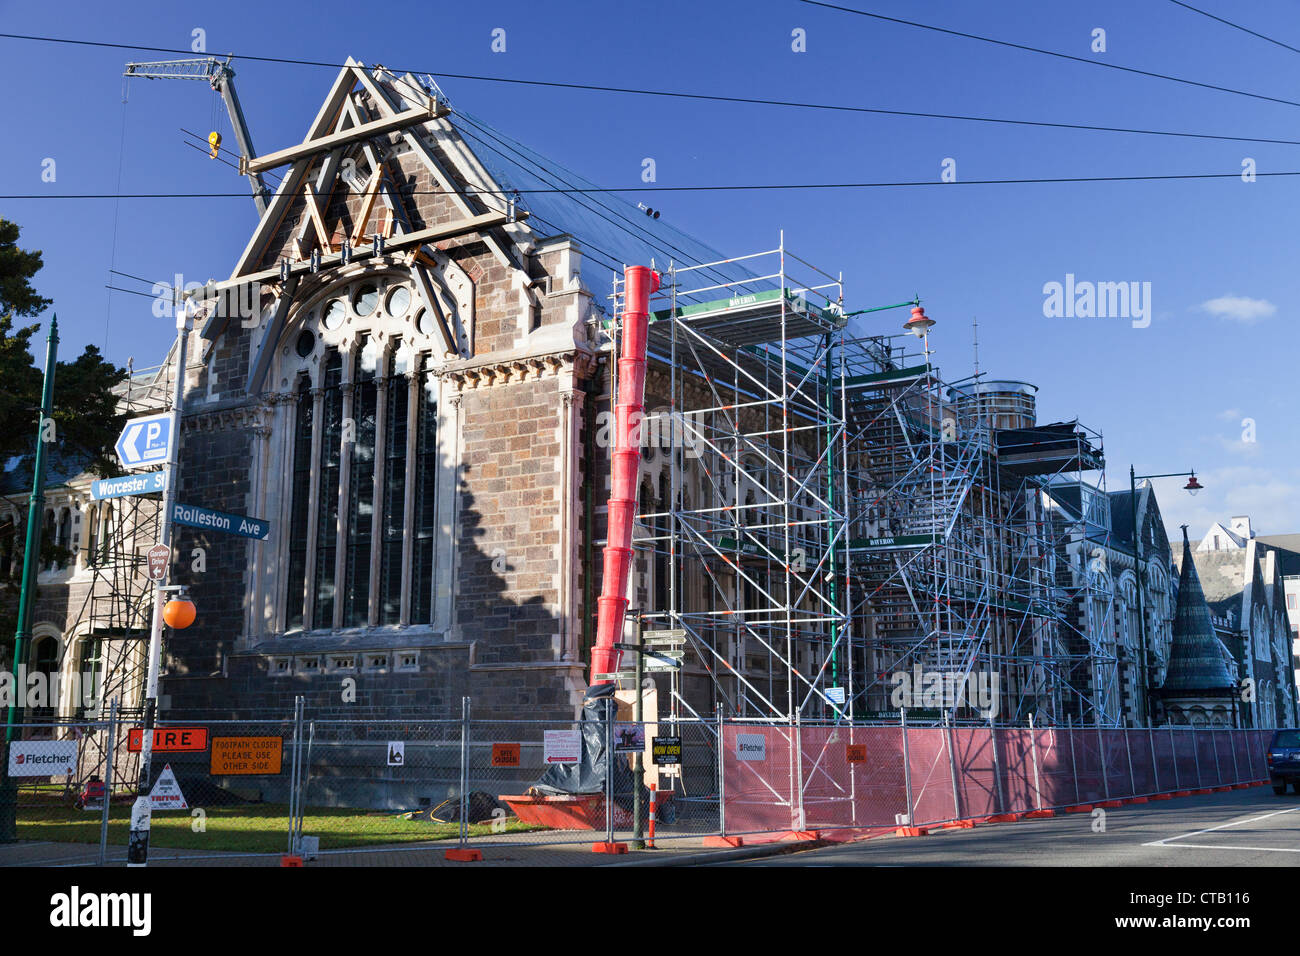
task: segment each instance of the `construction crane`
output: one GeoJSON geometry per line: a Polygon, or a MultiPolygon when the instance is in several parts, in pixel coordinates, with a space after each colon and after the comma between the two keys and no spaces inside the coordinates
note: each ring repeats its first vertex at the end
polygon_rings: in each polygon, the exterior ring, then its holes
{"type": "MultiPolygon", "coordinates": [[[[227,57],[224,62],[214,57],[152,62],[127,63],[124,73],[126,77],[141,77],[151,79],[183,79],[207,81],[211,88],[221,95],[229,115],[239,149],[242,155],[241,171],[249,181],[254,201],[260,217],[266,211],[269,192],[260,174],[243,171],[245,162],[255,157],[250,134],[234,86],[234,73],[229,64],[232,57],[227,57]]],[[[209,137],[211,154],[215,159],[220,143],[220,134],[214,131],[209,137]]]]}

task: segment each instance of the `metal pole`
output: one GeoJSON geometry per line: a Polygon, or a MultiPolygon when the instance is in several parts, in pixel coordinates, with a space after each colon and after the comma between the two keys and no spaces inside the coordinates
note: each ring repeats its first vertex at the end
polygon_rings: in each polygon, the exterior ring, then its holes
{"type": "Polygon", "coordinates": [[[907,728],[906,712],[905,708],[900,708],[900,715],[902,735],[905,786],[907,805],[905,826],[914,826],[913,817],[913,795],[910,768],[910,755],[907,728]]]}
{"type": "Polygon", "coordinates": [[[1075,754],[1075,742],[1072,723],[1072,715],[1067,715],[1067,731],[1069,735],[1072,771],[1076,796],[1076,804],[1081,803],[1081,799],[1077,769],[1077,764],[1075,754]]]}
{"type": "Polygon", "coordinates": [[[989,722],[990,742],[992,750],[993,769],[997,802],[997,813],[1006,813],[1005,799],[1002,786],[997,746],[996,729],[993,715],[990,713],[989,722]]]}
{"type": "MultiPolygon", "coordinates": [[[[132,809],[127,855],[128,866],[147,866],[151,817],[148,795],[153,730],[156,720],[159,674],[161,666],[162,613],[165,581],[156,581],[150,641],[148,647],[148,664],[137,796],[132,809]]],[[[162,519],[161,542],[170,549],[172,544],[173,513],[179,476],[180,425],[186,373],[188,337],[191,321],[188,308],[181,307],[178,301],[175,378],[170,421],[170,447],[167,465],[162,519]]],[[[170,555],[166,575],[170,577],[171,562],[170,555]]]]}
{"type": "Polygon", "coordinates": [[[296,855],[295,825],[297,810],[299,776],[298,772],[300,755],[301,727],[301,709],[303,697],[299,695],[294,697],[294,706],[292,722],[292,741],[289,786],[289,801],[287,855],[296,855]]]}
{"type": "Polygon", "coordinates": [[[609,697],[605,699],[605,743],[606,839],[607,845],[614,843],[613,832],[614,828],[613,819],[613,767],[612,754],[613,732],[613,719],[616,708],[615,698],[609,697]]]}
{"type": "Polygon", "coordinates": [[[1154,728],[1147,728],[1153,775],[1153,793],[1160,793],[1161,791],[1159,783],[1158,764],[1154,747],[1154,728]]]}
{"type": "Polygon", "coordinates": [[[1240,774],[1236,751],[1237,739],[1237,731],[1233,729],[1229,731],[1229,737],[1232,744],[1231,749],[1233,760],[1233,783],[1237,784],[1241,782],[1240,774]]]}
{"type": "Polygon", "coordinates": [[[1099,753],[1099,761],[1105,799],[1109,802],[1110,794],[1107,773],[1107,764],[1104,740],[1102,736],[1102,729],[1099,722],[1096,726],[1096,731],[1099,753]]]}
{"type": "Polygon", "coordinates": [[[1220,763],[1217,750],[1217,732],[1212,729],[1210,731],[1212,745],[1214,753],[1215,765],[1215,786],[1223,784],[1220,763]]]}
{"type": "Polygon", "coordinates": [[[460,756],[460,801],[459,824],[459,844],[462,849],[467,846],[468,826],[468,796],[469,778],[468,757],[469,751],[471,698],[466,696],[462,698],[462,718],[460,756]]]}
{"type": "MultiPolygon", "coordinates": [[[[1192,748],[1194,757],[1196,772],[1196,782],[1195,786],[1200,789],[1202,782],[1197,741],[1193,735],[1192,742],[1192,748]]],[[[1192,726],[1188,724],[1188,728],[1189,733],[1194,733],[1192,726]]]]}
{"type": "Polygon", "coordinates": [[[1171,752],[1171,762],[1173,767],[1175,782],[1175,790],[1181,789],[1177,761],[1177,754],[1175,742],[1173,723],[1169,724],[1169,732],[1171,752]]]}
{"type": "Polygon", "coordinates": [[[1146,629],[1143,605],[1143,586],[1145,577],[1141,572],[1140,543],[1138,528],[1138,507],[1135,470],[1131,464],[1130,474],[1133,546],[1139,628],[1142,668],[1140,682],[1144,708],[1148,726],[1153,722],[1149,683],[1150,679],[1146,629]]]}
{"type": "MultiPolygon", "coordinates": [[[[637,648],[635,655],[635,693],[633,718],[636,725],[641,728],[644,735],[643,708],[643,693],[642,682],[644,677],[643,630],[643,616],[638,612],[635,618],[635,637],[637,648]]],[[[637,849],[643,849],[645,845],[643,839],[643,826],[641,817],[643,777],[643,750],[635,752],[633,763],[634,768],[633,805],[633,846],[637,849]]]]}
{"type": "Polygon", "coordinates": [[[944,736],[949,763],[954,809],[954,820],[962,819],[961,811],[957,771],[952,736],[953,729],[949,721],[946,709],[943,715],[944,736]]]}
{"type": "Polygon", "coordinates": [[[106,864],[106,853],[110,805],[112,795],[114,756],[117,722],[118,700],[114,697],[110,703],[110,708],[104,779],[104,801],[101,818],[99,853],[98,863],[102,866],[106,864]]]}
{"type": "MultiPolygon", "coordinates": [[[[314,740],[315,721],[313,720],[309,725],[307,749],[300,773],[301,778],[300,793],[297,806],[297,831],[298,845],[301,846],[304,824],[306,798],[308,793],[310,774],[310,764],[314,740]]],[[[304,704],[304,720],[305,718],[305,702],[304,704]]]]}
{"type": "Polygon", "coordinates": [[[1128,762],[1130,778],[1130,792],[1129,796],[1137,796],[1131,748],[1130,733],[1129,727],[1124,727],[1126,746],[1126,751],[1128,762]]]}
{"type": "Polygon", "coordinates": [[[0,844],[17,842],[17,782],[8,775],[9,745],[15,738],[23,720],[23,709],[20,704],[22,691],[26,685],[23,662],[25,646],[30,640],[36,585],[39,569],[45,498],[44,493],[46,450],[46,422],[51,420],[53,391],[57,361],[57,315],[53,315],[47,337],[47,351],[40,416],[34,454],[32,491],[29,500],[28,517],[12,664],[14,696],[7,710],[4,748],[0,748],[0,844]]]}
{"type": "Polygon", "coordinates": [[[1034,782],[1036,798],[1036,809],[1042,810],[1042,799],[1040,783],[1038,755],[1036,743],[1036,736],[1033,715],[1031,712],[1028,716],[1032,758],[1034,775],[1034,782]]]}
{"type": "Polygon", "coordinates": [[[716,712],[717,728],[716,742],[717,750],[717,764],[719,823],[719,835],[726,836],[725,805],[725,755],[723,715],[720,707],[716,712]]]}

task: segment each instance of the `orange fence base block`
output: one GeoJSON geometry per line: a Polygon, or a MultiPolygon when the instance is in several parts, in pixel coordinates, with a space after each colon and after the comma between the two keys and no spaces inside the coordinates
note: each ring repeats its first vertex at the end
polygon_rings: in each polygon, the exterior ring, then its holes
{"type": "Polygon", "coordinates": [[[971,829],[975,828],[975,822],[971,820],[956,820],[941,824],[941,828],[948,829],[971,829]]]}
{"type": "Polygon", "coordinates": [[[1172,799],[1172,794],[1168,793],[1163,793],[1159,794],[1154,794],[1150,796],[1150,800],[1168,800],[1172,799]]]}
{"type": "Polygon", "coordinates": [[[1123,806],[1123,802],[1120,800],[1107,800],[1095,804],[1095,806],[1108,809],[1113,808],[1118,808],[1123,806]]]}
{"type": "Polygon", "coordinates": [[[628,846],[626,843],[612,842],[599,842],[593,844],[591,849],[593,853],[617,854],[624,854],[628,852],[628,846]]]}
{"type": "Polygon", "coordinates": [[[1049,818],[1055,816],[1055,812],[1050,809],[1040,809],[1025,813],[1025,818],[1033,819],[1042,818],[1049,818]]]}
{"type": "Polygon", "coordinates": [[[929,829],[924,827],[904,826],[896,829],[896,836],[903,837],[918,837],[928,835],[929,829]]]}
{"type": "Polygon", "coordinates": [[[820,835],[819,831],[813,830],[807,830],[803,831],[789,831],[780,838],[782,840],[804,842],[816,841],[820,839],[820,835]]]}
{"type": "Polygon", "coordinates": [[[1212,788],[1212,792],[1226,792],[1235,789],[1231,786],[1219,786],[1212,788]]]}
{"type": "Polygon", "coordinates": [[[1172,793],[1172,797],[1183,797],[1191,795],[1193,791],[1187,790],[1177,790],[1172,793]]]}
{"type": "Polygon", "coordinates": [[[1204,795],[1213,792],[1210,788],[1199,788],[1191,791],[1191,795],[1204,795]]]}
{"type": "Polygon", "coordinates": [[[715,835],[711,836],[706,836],[703,841],[704,847],[718,847],[735,848],[743,846],[743,838],[736,836],[726,836],[715,835]]]}
{"type": "Polygon", "coordinates": [[[1130,804],[1144,804],[1149,802],[1149,797],[1145,796],[1137,796],[1128,798],[1126,802],[1130,804]]]}
{"type": "Polygon", "coordinates": [[[1020,820],[1024,815],[1020,813],[1005,813],[988,817],[986,822],[991,823],[997,823],[1016,822],[1020,820]]]}
{"type": "Polygon", "coordinates": [[[1232,789],[1249,789],[1251,785],[1244,783],[1240,783],[1232,785],[1232,789]]]}
{"type": "Polygon", "coordinates": [[[303,867],[303,857],[295,855],[282,855],[280,867],[303,867]]]}
{"type": "Polygon", "coordinates": [[[477,849],[465,848],[448,849],[445,853],[445,859],[449,861],[458,862],[477,862],[482,861],[483,857],[481,851],[477,849]]]}
{"type": "Polygon", "coordinates": [[[1064,813],[1090,813],[1094,808],[1092,804],[1080,804],[1064,808],[1064,813]]]}

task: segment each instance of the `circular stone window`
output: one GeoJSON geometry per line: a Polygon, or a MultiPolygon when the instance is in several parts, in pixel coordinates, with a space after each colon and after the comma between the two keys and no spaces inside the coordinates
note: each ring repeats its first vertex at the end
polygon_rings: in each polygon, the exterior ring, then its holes
{"type": "Polygon", "coordinates": [[[305,358],[311,354],[315,345],[315,335],[309,330],[303,330],[298,337],[295,348],[298,356],[305,358]]]}
{"type": "Polygon", "coordinates": [[[432,334],[435,329],[435,324],[433,316],[429,313],[427,309],[421,309],[417,314],[415,322],[417,329],[421,334],[428,335],[432,334]]]}
{"type": "Polygon", "coordinates": [[[326,306],[322,314],[322,323],[327,330],[335,330],[342,326],[346,318],[346,308],[342,300],[336,298],[326,306]]]}
{"type": "Polygon", "coordinates": [[[410,290],[403,286],[398,286],[391,291],[388,297],[386,309],[389,315],[394,318],[399,318],[405,315],[410,306],[411,298],[410,290]]]}
{"type": "Polygon", "coordinates": [[[361,285],[353,301],[354,308],[358,316],[365,317],[370,315],[376,310],[379,300],[378,287],[373,283],[368,282],[361,285]]]}

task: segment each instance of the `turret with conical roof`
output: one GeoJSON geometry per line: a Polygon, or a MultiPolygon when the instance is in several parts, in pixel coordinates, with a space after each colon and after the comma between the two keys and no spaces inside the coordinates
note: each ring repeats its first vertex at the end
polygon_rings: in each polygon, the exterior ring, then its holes
{"type": "Polygon", "coordinates": [[[1186,525],[1182,525],[1183,555],[1172,634],[1171,648],[1166,680],[1162,688],[1164,695],[1216,691],[1233,688],[1237,685],[1224,660],[1192,556],[1186,525]]]}

